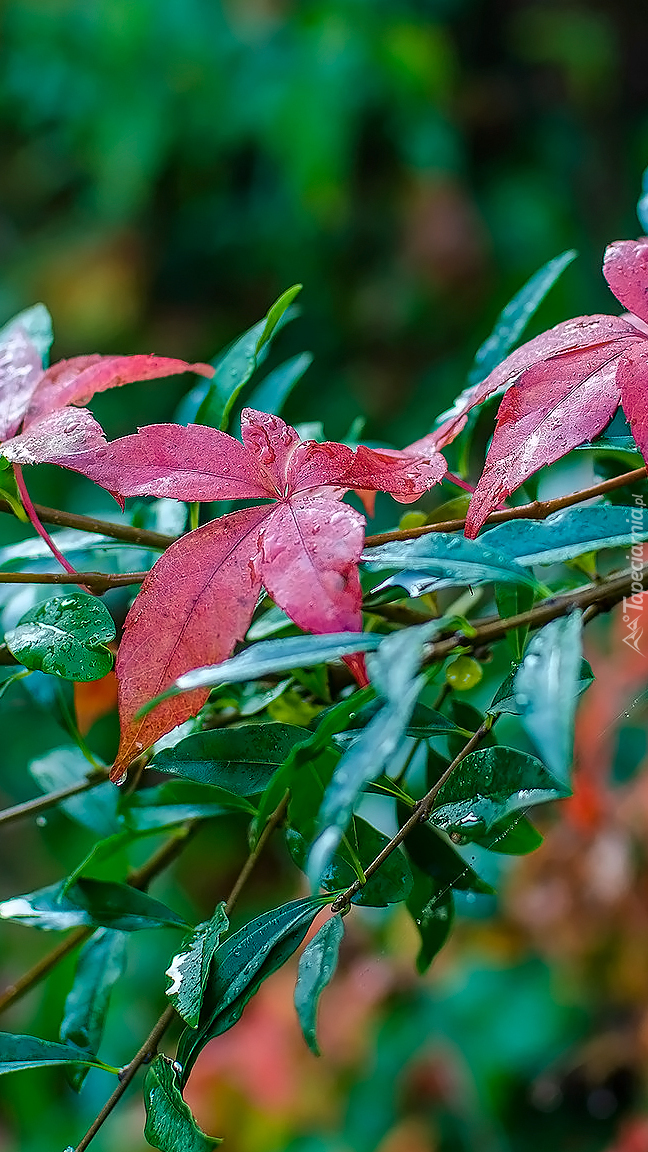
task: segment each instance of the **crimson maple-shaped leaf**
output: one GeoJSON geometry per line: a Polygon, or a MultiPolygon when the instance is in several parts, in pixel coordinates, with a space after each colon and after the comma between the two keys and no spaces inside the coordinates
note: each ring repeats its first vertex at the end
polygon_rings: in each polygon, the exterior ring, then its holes
{"type": "Polygon", "coordinates": [[[318,633],[361,629],[361,590],[357,568],[364,542],[364,517],[340,499],[349,488],[374,488],[393,493],[397,499],[411,500],[441,479],[446,469],[444,458],[433,449],[426,455],[359,448],[356,452],[343,444],[301,441],[296,431],[277,416],[245,409],[241,418],[242,443],[224,432],[205,426],[151,425],[132,435],[77,454],[47,452],[41,437],[28,432],[14,441],[11,455],[24,463],[47,460],[80,472],[120,497],[145,494],[186,500],[265,499],[269,503],[226,515],[178,539],[151,569],[128,615],[116,667],[120,688],[121,744],[112,777],[119,780],[136,754],[201,708],[207,693],[198,691],[165,702],[141,720],[136,717],[141,708],[187,670],[225,659],[246,632],[262,585],[300,627],[318,633]]]}
{"type": "Polygon", "coordinates": [[[436,431],[412,447],[422,450],[430,443],[444,447],[461,431],[470,409],[501,390],[506,390],[498,412],[497,424],[482,474],[471,501],[466,524],[466,536],[475,537],[491,511],[538,468],[553,463],[579,444],[599,434],[614,414],[621,401],[639,447],[648,461],[648,420],[645,415],[648,374],[648,237],[637,241],[619,241],[607,247],[603,270],[611,290],[633,314],[623,317],[600,315],[581,317],[556,326],[517,349],[467,395],[436,431]]]}

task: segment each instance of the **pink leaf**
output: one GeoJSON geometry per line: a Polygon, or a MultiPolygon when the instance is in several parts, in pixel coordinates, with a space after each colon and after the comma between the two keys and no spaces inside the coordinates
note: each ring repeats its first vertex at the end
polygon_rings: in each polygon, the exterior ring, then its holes
{"type": "Polygon", "coordinates": [[[190,364],[178,359],[148,355],[118,356],[103,356],[95,354],[57,362],[51,366],[44,374],[34,394],[26,417],[30,423],[48,412],[69,404],[86,404],[95,393],[136,381],[164,377],[190,371],[209,377],[214,374],[214,368],[205,364],[190,364]]]}
{"type": "MultiPolygon", "coordinates": [[[[275,495],[263,471],[239,441],[225,433],[207,426],[193,425],[158,424],[144,427],[134,434],[103,445],[94,451],[80,453],[75,456],[50,454],[47,459],[81,473],[107,489],[123,496],[151,495],[189,501],[240,498],[266,498],[275,495]]],[[[60,415],[73,415],[69,409],[60,415]]]]}
{"type": "Polygon", "coordinates": [[[9,336],[0,345],[0,442],[17,432],[35,389],[43,374],[40,355],[22,325],[16,325],[11,328],[9,336]]]}
{"type": "Polygon", "coordinates": [[[295,496],[273,509],[261,533],[261,568],[263,583],[274,600],[301,628],[318,633],[361,630],[361,591],[357,567],[364,541],[364,518],[346,504],[323,497],[295,496]]]}
{"type": "Polygon", "coordinates": [[[497,425],[482,474],[469,507],[465,535],[474,538],[490,512],[529,476],[545,465],[553,463],[582,442],[598,434],[611,418],[619,404],[619,393],[615,378],[620,355],[628,345],[624,340],[615,344],[576,352],[538,364],[528,370],[506,393],[500,406],[497,425]]]}
{"type": "Polygon", "coordinates": [[[388,492],[402,503],[410,503],[441,480],[447,469],[445,458],[433,446],[425,453],[417,454],[410,447],[402,451],[386,449],[372,449],[359,444],[350,468],[343,478],[344,485],[354,489],[369,489],[388,492]]]}
{"type": "Polygon", "coordinates": [[[633,437],[644,457],[648,462],[648,341],[644,341],[635,346],[620,359],[617,374],[617,383],[620,389],[623,409],[630,423],[633,437]]]}
{"type": "Polygon", "coordinates": [[[512,353],[484,380],[470,389],[444,422],[429,436],[411,446],[414,450],[432,439],[439,450],[455,439],[464,426],[469,411],[503,388],[507,387],[528,369],[537,364],[579,349],[584,351],[623,340],[628,341],[628,346],[638,338],[637,329],[620,317],[601,315],[580,317],[561,323],[526,343],[512,353]]]}
{"type": "Polygon", "coordinates": [[[230,514],[180,538],[165,552],[148,575],[128,615],[115,669],[120,682],[119,703],[122,735],[118,755],[112,771],[112,779],[121,780],[132,759],[151,743],[200,710],[210,691],[199,689],[164,702],[140,720],[135,718],[140,708],[170,685],[180,675],[195,668],[222,661],[230,655],[236,641],[245,635],[262,585],[257,565],[259,528],[272,509],[257,507],[230,514]]]}
{"type": "Polygon", "coordinates": [[[648,236],[635,241],[618,241],[608,246],[606,250],[603,267],[604,275],[613,293],[623,305],[643,321],[648,322],[648,236]]]}
{"type": "Polygon", "coordinates": [[[274,496],[285,496],[297,491],[339,483],[340,477],[353,461],[353,451],[342,444],[309,440],[301,441],[296,430],[284,422],[280,417],[246,408],[242,411],[241,422],[242,437],[246,448],[253,454],[266,471],[274,487],[274,496]]]}
{"type": "Polygon", "coordinates": [[[47,462],[72,466],[67,457],[74,457],[80,454],[94,455],[97,450],[105,450],[106,443],[103,431],[87,409],[59,409],[32,424],[27,431],[7,441],[2,448],[2,453],[6,458],[19,465],[28,465],[47,462]]]}

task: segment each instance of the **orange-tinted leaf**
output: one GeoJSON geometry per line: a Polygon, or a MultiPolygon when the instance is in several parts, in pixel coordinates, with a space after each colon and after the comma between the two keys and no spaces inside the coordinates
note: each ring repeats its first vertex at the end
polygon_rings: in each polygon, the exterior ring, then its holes
{"type": "Polygon", "coordinates": [[[74,700],[77,723],[80,732],[83,736],[90,730],[94,723],[117,708],[118,694],[118,684],[115,672],[111,671],[105,676],[98,680],[86,682],[74,681],[74,700]]]}

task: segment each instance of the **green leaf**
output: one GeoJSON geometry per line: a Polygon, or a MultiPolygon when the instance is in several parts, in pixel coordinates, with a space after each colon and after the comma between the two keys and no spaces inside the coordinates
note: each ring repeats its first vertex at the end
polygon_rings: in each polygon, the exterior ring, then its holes
{"type": "MultiPolygon", "coordinates": [[[[419,823],[412,828],[403,842],[407,853],[420,870],[435,883],[436,891],[435,900],[441,901],[451,888],[471,891],[482,894],[491,894],[493,890],[490,885],[483,881],[455,848],[450,839],[442,830],[429,823],[419,823]]],[[[410,812],[398,806],[401,825],[409,817],[410,812]]]]}
{"type": "Polygon", "coordinates": [[[270,372],[253,391],[250,395],[248,401],[248,406],[253,409],[273,414],[279,415],[287,398],[295,386],[303,376],[313,361],[313,355],[309,352],[304,352],[289,359],[270,372]]]}
{"type": "Polygon", "coordinates": [[[472,387],[485,379],[495,367],[499,365],[522,336],[529,322],[552,287],[577,256],[576,250],[569,250],[550,260],[537,271],[513,297],[500,313],[491,333],[475,354],[473,367],[469,373],[469,382],[472,387]]]}
{"type": "Polygon", "coordinates": [[[223,901],[217,907],[213,915],[209,920],[198,925],[189,938],[184,941],[181,950],[174,957],[166,972],[172,983],[166,994],[171,1000],[177,1012],[191,1028],[197,1028],[205,989],[213,957],[220,943],[220,937],[228,931],[229,923],[223,901]]]}
{"type": "Polygon", "coordinates": [[[374,657],[368,660],[368,671],[385,704],[343,756],[327,789],[318,818],[319,835],[312,847],[306,872],[313,888],[317,887],[351,818],[354,806],[365,785],[378,777],[401,745],[424,680],[418,673],[426,644],[440,627],[438,620],[428,624],[402,630],[386,637],[374,657]]]}
{"type": "Polygon", "coordinates": [[[217,363],[216,371],[196,415],[196,422],[227,430],[232,409],[240,392],[253,374],[259,362],[260,355],[271,339],[278,325],[301,289],[302,285],[296,285],[285,292],[273,305],[265,317],[234,342],[217,363]]]}
{"type": "Polygon", "coordinates": [[[28,523],[29,519],[25,511],[23,504],[17,485],[14,472],[8,461],[3,459],[2,464],[6,466],[0,466],[0,497],[8,503],[15,516],[24,523],[28,523]]]}
{"type": "Polygon", "coordinates": [[[106,645],[115,639],[116,631],[114,623],[107,609],[96,597],[83,593],[70,593],[65,596],[52,598],[37,605],[24,615],[17,626],[5,634],[5,643],[14,656],[27,668],[35,669],[70,680],[89,681],[100,679],[113,668],[113,655],[106,645]]]}
{"type": "Polygon", "coordinates": [[[33,1036],[0,1032],[0,1074],[47,1066],[80,1065],[98,1068],[115,1073],[119,1070],[96,1059],[92,1054],[84,1052],[75,1046],[49,1042],[33,1036]]]}
{"type": "Polygon", "coordinates": [[[530,821],[524,814],[517,813],[495,824],[490,832],[480,836],[474,836],[472,841],[489,850],[508,855],[525,855],[537,849],[543,843],[543,837],[530,821]]]}
{"type": "MultiPolygon", "coordinates": [[[[364,870],[389,843],[389,838],[358,816],[354,816],[345,837],[341,841],[321,877],[320,884],[326,891],[336,892],[347,888],[359,877],[355,861],[359,861],[364,870]]],[[[406,858],[400,850],[396,848],[353,898],[353,904],[375,907],[383,907],[406,900],[412,881],[411,870],[406,858]]],[[[289,828],[286,832],[286,838],[290,852],[298,867],[304,868],[308,854],[308,840],[297,831],[289,828]]]]}
{"type": "Polygon", "coordinates": [[[469,753],[456,767],[435,798],[431,819],[435,825],[450,833],[456,833],[469,840],[474,838],[473,833],[480,835],[490,832],[502,820],[513,813],[537,804],[557,799],[564,793],[556,785],[555,779],[537,758],[510,748],[499,745],[469,753]]]}
{"type": "Polygon", "coordinates": [[[422,974],[427,970],[435,957],[446,942],[450,934],[454,918],[454,899],[450,887],[440,893],[434,880],[416,867],[413,870],[413,886],[406,903],[412,917],[421,937],[421,945],[416,962],[418,972],[422,974]]]}
{"type": "Polygon", "coordinates": [[[177,774],[207,784],[216,785],[240,796],[251,796],[263,791],[277,768],[286,758],[292,747],[313,735],[309,730],[297,726],[278,723],[240,725],[235,728],[209,730],[190,735],[171,748],[165,748],[154,756],[151,766],[161,771],[177,774]]]}
{"type": "Polygon", "coordinates": [[[535,634],[528,646],[524,660],[515,674],[514,685],[515,698],[522,723],[548,769],[563,790],[570,788],[569,769],[572,761],[574,720],[581,667],[581,647],[582,613],[576,610],[566,617],[552,621],[535,634]]]}
{"type": "MultiPolygon", "coordinates": [[[[534,598],[534,590],[523,585],[497,584],[495,586],[495,595],[498,612],[502,619],[506,619],[527,611],[533,606],[534,598]]],[[[515,660],[521,660],[528,632],[528,626],[523,626],[506,631],[506,639],[515,660]]]]}
{"type": "Polygon", "coordinates": [[[64,883],[58,883],[28,894],[10,898],[0,903],[0,918],[45,930],[61,930],[82,925],[103,926],[125,931],[157,927],[186,927],[186,921],[162,903],[128,885],[115,882],[84,878],[79,880],[63,894],[64,883]]]}
{"type": "Polygon", "coordinates": [[[479,538],[486,546],[495,548],[514,559],[518,564],[526,566],[564,562],[586,553],[616,547],[626,548],[648,538],[648,519],[642,506],[626,507],[618,505],[597,505],[597,506],[566,509],[551,515],[544,520],[512,520],[487,531],[479,538]]]}
{"type": "Polygon", "coordinates": [[[244,798],[220,788],[187,780],[168,781],[156,787],[143,789],[126,798],[122,805],[122,813],[127,827],[139,832],[171,827],[192,819],[206,819],[220,816],[232,811],[241,811],[254,815],[257,810],[244,798]]]}
{"type": "Polygon", "coordinates": [[[220,663],[191,671],[178,678],[170,689],[153,700],[140,712],[142,716],[163,700],[198,687],[216,687],[223,684],[247,681],[298,667],[321,663],[356,653],[376,650],[386,638],[375,633],[344,633],[297,636],[259,642],[235,656],[220,663]]]}
{"type": "Polygon", "coordinates": [[[199,1128],[188,1106],[182,1098],[178,1072],[173,1062],[166,1056],[158,1054],[151,1063],[144,1082],[144,1097],[146,1109],[146,1120],[144,1135],[148,1143],[161,1152],[208,1152],[219,1144],[222,1140],[207,1135],[199,1128]]]}
{"type": "Polygon", "coordinates": [[[337,967],[340,946],[344,933],[344,925],[342,917],[338,914],[334,914],[322,926],[304,950],[300,958],[294,997],[295,1006],[304,1038],[308,1046],[315,1055],[320,1055],[316,1034],[316,1023],[319,1000],[323,991],[332,978],[337,967]]]}
{"type": "Polygon", "coordinates": [[[362,559],[368,563],[370,572],[386,568],[401,569],[372,590],[372,594],[395,585],[405,588],[409,596],[421,596],[429,592],[459,585],[474,586],[492,582],[524,584],[534,587],[536,583],[533,577],[503,551],[484,545],[481,537],[477,540],[469,540],[457,534],[437,532],[409,540],[395,541],[364,551],[362,559]]]}
{"type": "MultiPolygon", "coordinates": [[[[94,1052],[99,1048],[112,989],[124,972],[127,934],[109,929],[99,929],[84,946],[79,954],[74,981],[66,999],[59,1037],[62,1043],[71,1043],[82,1049],[94,1052]]],[[[69,1072],[69,1078],[76,1091],[80,1089],[88,1069],[81,1067],[69,1072]]]]}
{"type": "MultiPolygon", "coordinates": [[[[61,801],[59,805],[71,819],[93,831],[99,838],[105,838],[120,831],[121,826],[117,818],[118,790],[110,782],[105,782],[80,795],[61,801]]],[[[44,792],[55,791],[83,782],[92,776],[93,768],[78,747],[62,746],[52,750],[44,756],[30,762],[28,770],[44,792]]]]}
{"type": "MultiPolygon", "coordinates": [[[[518,714],[519,710],[516,701],[514,684],[516,675],[519,665],[515,662],[512,666],[512,670],[499,687],[487,711],[489,715],[496,715],[502,713],[518,714]]],[[[593,682],[595,677],[589,662],[582,658],[577,688],[578,695],[582,694],[593,682]]]]}
{"type": "Polygon", "coordinates": [[[640,224],[644,234],[648,234],[648,168],[643,172],[642,183],[642,194],[637,205],[637,213],[640,224]]]}
{"type": "Polygon", "coordinates": [[[313,920],[331,898],[316,897],[293,901],[263,914],[224,940],[214,954],[207,983],[197,1030],[187,1029],[181,1036],[178,1049],[178,1059],[182,1067],[181,1079],[184,1084],[198,1055],[207,1041],[231,1028],[240,1017],[245,1006],[256,992],[263,981],[286,962],[303,940],[313,920]]]}
{"type": "Polygon", "coordinates": [[[13,330],[20,327],[24,329],[40,355],[45,369],[47,367],[49,351],[53,342],[53,335],[52,318],[46,306],[40,302],[20,312],[7,322],[0,330],[0,343],[6,341],[12,334],[13,330]]]}

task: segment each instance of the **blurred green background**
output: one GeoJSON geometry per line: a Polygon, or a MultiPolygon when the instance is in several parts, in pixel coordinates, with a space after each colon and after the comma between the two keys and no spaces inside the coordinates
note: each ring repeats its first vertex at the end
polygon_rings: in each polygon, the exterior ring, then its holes
{"type": "MultiPolygon", "coordinates": [[[[3,0],[0,15],[0,321],[41,298],[55,317],[55,358],[93,351],[148,352],[206,360],[262,316],[287,285],[302,281],[301,318],[282,332],[270,363],[309,348],[316,359],[291,398],[286,415],[295,420],[324,419],[328,436],[341,437],[358,414],[367,416],[367,433],[401,445],[421,435],[464,383],[466,370],[501,306],[539,265],[569,247],[580,252],[534,321],[534,331],[572,315],[616,308],[599,273],[604,245],[638,233],[635,205],[648,151],[648,5],[639,1],[494,0],[3,0]]],[[[416,943],[405,917],[355,916],[340,973],[322,1006],[322,1060],[316,1064],[297,1035],[290,1002],[292,971],[270,980],[237,1028],[208,1051],[192,1079],[191,1102],[209,1130],[226,1134],[230,1152],[556,1152],[648,1152],[644,1099],[648,1056],[648,875],[645,847],[648,808],[637,769],[646,758],[646,666],[628,672],[603,631],[589,655],[603,684],[588,721],[601,709],[610,730],[627,707],[630,723],[619,738],[582,736],[581,756],[597,783],[568,817],[553,815],[545,848],[506,877],[496,919],[492,902],[464,907],[459,933],[423,983],[413,973],[416,943]]],[[[3,1080],[0,1152],[60,1152],[89,1122],[110,1089],[105,1076],[93,1072],[79,1101],[53,1072],[3,1080]]],[[[236,872],[245,850],[243,830],[216,822],[192,845],[175,876],[157,883],[153,893],[198,918],[209,914],[236,872]]],[[[54,881],[87,850],[89,836],[57,812],[42,827],[17,825],[2,836],[2,896],[54,881]]],[[[126,1062],[159,1012],[149,998],[177,941],[166,932],[133,939],[128,976],[116,996],[104,1052],[126,1062]]],[[[3,721],[4,803],[34,795],[26,763],[65,738],[45,709],[35,728],[31,701],[22,689],[3,721]]],[[[113,435],[171,415],[188,381],[143,384],[99,398],[96,409],[113,435]]],[[[8,1014],[5,1026],[54,1038],[72,968],[69,960],[57,977],[8,1014]]],[[[277,847],[240,910],[244,917],[290,893],[294,875],[277,847]]],[[[97,1152],[141,1152],[142,1106],[135,1096],[96,1139],[97,1152]]],[[[13,924],[2,929],[2,981],[13,979],[52,943],[13,924]]],[[[47,471],[33,482],[34,495],[52,504],[63,495],[62,479],[47,471]]],[[[73,488],[78,509],[87,507],[89,486],[73,488]]],[[[109,507],[94,490],[94,507],[109,507]]]]}

